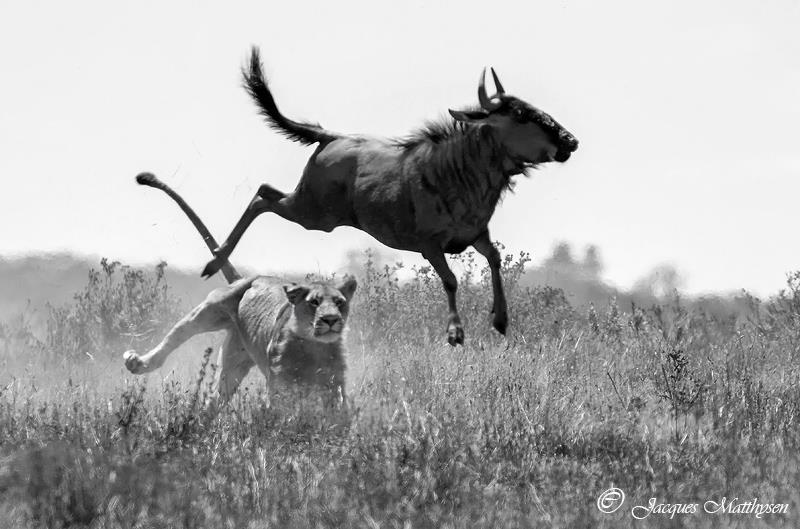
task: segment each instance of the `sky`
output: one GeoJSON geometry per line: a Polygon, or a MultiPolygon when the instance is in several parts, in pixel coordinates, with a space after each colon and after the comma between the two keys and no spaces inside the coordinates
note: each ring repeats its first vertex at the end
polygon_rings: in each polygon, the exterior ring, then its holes
{"type": "MultiPolygon", "coordinates": [[[[747,289],[762,296],[779,290],[789,271],[800,269],[800,209],[800,4],[794,0],[739,1],[586,1],[454,2],[413,0],[408,2],[135,2],[5,2],[0,8],[0,255],[69,251],[141,263],[165,260],[172,265],[200,271],[210,254],[178,208],[162,194],[134,185],[135,174],[150,170],[183,194],[220,241],[226,236],[261,182],[291,192],[312,149],[288,141],[265,127],[239,81],[250,45],[258,45],[277,102],[286,116],[319,122],[331,130],[400,136],[451,109],[476,103],[477,80],[483,66],[494,65],[507,91],[547,111],[580,139],[580,148],[566,164],[545,164],[503,200],[490,224],[492,235],[511,251],[529,251],[536,263],[546,258],[559,240],[579,249],[593,243],[600,248],[607,280],[626,288],[659,264],[670,263],[679,270],[689,293],[747,289]]],[[[330,233],[310,232],[273,215],[261,215],[246,234],[230,260],[262,271],[335,271],[345,263],[345,250],[381,246],[367,235],[347,227],[330,233]]],[[[412,253],[396,252],[406,264],[422,262],[412,253]]]]}

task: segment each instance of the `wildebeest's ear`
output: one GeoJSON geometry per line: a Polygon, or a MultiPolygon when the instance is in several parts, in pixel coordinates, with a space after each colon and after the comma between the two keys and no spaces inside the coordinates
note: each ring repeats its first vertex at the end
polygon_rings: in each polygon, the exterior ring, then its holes
{"type": "Polygon", "coordinates": [[[344,276],[341,282],[337,287],[340,292],[349,300],[351,299],[357,287],[357,283],[356,278],[348,274],[344,276]]]}
{"type": "Polygon", "coordinates": [[[292,304],[296,304],[303,300],[307,296],[309,292],[309,288],[305,286],[294,283],[290,283],[283,286],[284,291],[288,299],[292,304]]]}
{"type": "Polygon", "coordinates": [[[473,122],[480,121],[488,117],[488,113],[484,111],[460,111],[456,110],[448,109],[449,113],[455,120],[465,122],[473,122]]]}

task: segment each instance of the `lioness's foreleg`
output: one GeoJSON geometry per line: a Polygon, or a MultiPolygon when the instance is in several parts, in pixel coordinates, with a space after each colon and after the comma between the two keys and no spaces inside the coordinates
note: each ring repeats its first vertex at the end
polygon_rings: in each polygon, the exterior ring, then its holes
{"type": "Polygon", "coordinates": [[[492,243],[487,229],[473,244],[474,248],[487,259],[490,268],[493,292],[493,325],[497,331],[504,335],[506,331],[508,322],[507,305],[500,272],[501,262],[501,258],[499,252],[492,243]]]}
{"type": "Polygon", "coordinates": [[[327,395],[323,395],[323,404],[328,408],[345,412],[349,411],[349,406],[345,389],[345,383],[343,375],[331,382],[333,382],[328,388],[327,395]]]}
{"type": "Polygon", "coordinates": [[[243,345],[236,329],[231,328],[219,352],[218,363],[218,369],[214,386],[215,392],[221,404],[228,402],[255,363],[243,345]]]}
{"type": "Polygon", "coordinates": [[[207,299],[195,308],[174,326],[160,343],[149,352],[141,356],[132,350],[126,351],[123,355],[126,368],[133,374],[142,374],[155,370],[162,365],[170,353],[191,337],[200,333],[219,330],[231,326],[230,317],[219,303],[207,299]]]}

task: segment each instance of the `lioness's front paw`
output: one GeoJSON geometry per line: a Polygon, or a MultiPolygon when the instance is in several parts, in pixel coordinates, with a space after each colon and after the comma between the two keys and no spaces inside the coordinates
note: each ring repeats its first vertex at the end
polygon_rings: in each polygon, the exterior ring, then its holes
{"type": "Polygon", "coordinates": [[[135,374],[139,374],[144,373],[147,369],[146,363],[142,361],[138,354],[133,350],[129,350],[122,354],[126,368],[132,373],[135,374]]]}

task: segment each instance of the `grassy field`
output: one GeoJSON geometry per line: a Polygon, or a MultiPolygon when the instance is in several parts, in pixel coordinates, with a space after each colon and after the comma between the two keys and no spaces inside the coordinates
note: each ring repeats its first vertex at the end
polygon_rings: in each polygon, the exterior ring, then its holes
{"type": "MultiPolygon", "coordinates": [[[[610,527],[800,527],[800,390],[798,368],[800,333],[800,276],[790,277],[786,290],[767,302],[743,295],[735,313],[711,313],[697,303],[675,297],[654,307],[570,306],[561,290],[519,287],[526,256],[505,258],[504,269],[512,320],[507,339],[490,328],[490,291],[485,270],[468,255],[459,258],[461,303],[468,345],[455,349],[445,345],[445,298],[438,279],[429,269],[417,269],[412,281],[400,283],[393,268],[377,269],[369,259],[364,265],[350,323],[348,388],[356,412],[345,424],[319,413],[314,403],[288,403],[266,410],[259,377],[252,374],[233,406],[215,415],[202,409],[214,368],[205,352],[220,341],[213,334],[191,340],[158,373],[136,378],[123,370],[120,352],[130,347],[145,350],[187,309],[170,294],[161,270],[142,272],[104,262],[71,304],[50,311],[46,329],[34,334],[22,318],[0,326],[0,527],[219,528],[394,527],[610,527]],[[729,503],[786,504],[786,513],[704,512],[723,499],[729,503]],[[625,504],[612,514],[599,511],[597,498],[613,485],[625,491],[625,504]],[[641,521],[632,517],[633,506],[647,506],[653,497],[656,508],[641,521]]],[[[643,517],[650,509],[633,510],[643,517]]]]}

